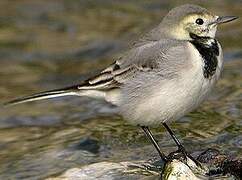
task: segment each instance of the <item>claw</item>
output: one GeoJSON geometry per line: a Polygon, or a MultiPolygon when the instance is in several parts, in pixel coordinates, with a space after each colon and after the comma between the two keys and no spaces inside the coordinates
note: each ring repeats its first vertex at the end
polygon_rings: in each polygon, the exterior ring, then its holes
{"type": "Polygon", "coordinates": [[[179,146],[178,148],[178,152],[181,152],[184,156],[184,157],[187,162],[187,158],[191,159],[199,168],[203,168],[202,167],[201,163],[188,153],[187,152],[183,146],[179,146]]]}

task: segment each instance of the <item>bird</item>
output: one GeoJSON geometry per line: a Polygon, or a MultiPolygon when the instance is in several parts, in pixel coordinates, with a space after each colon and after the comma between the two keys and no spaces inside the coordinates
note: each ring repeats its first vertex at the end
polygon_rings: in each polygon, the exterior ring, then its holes
{"type": "Polygon", "coordinates": [[[232,21],[239,17],[233,16],[219,16],[212,13],[206,9],[197,5],[191,4],[185,4],[171,9],[158,25],[142,36],[119,58],[96,75],[89,78],[79,84],[64,88],[47,91],[16,99],[4,103],[5,106],[14,105],[27,102],[64,96],[85,96],[95,98],[102,99],[116,106],[120,115],[132,125],[140,127],[153,145],[157,151],[162,160],[167,161],[167,156],[163,153],[159,144],[150,130],[151,127],[164,126],[171,136],[180,150],[187,156],[188,153],[168,125],[172,121],[177,120],[198,107],[207,97],[219,78],[223,67],[223,54],[221,46],[219,42],[215,37],[218,25],[232,21]]]}

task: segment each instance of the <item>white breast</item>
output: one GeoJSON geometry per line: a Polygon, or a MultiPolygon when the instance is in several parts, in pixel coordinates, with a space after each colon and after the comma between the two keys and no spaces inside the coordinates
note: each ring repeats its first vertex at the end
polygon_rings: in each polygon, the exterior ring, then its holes
{"type": "MultiPolygon", "coordinates": [[[[125,103],[121,109],[121,115],[131,123],[136,125],[153,126],[161,124],[163,122],[174,120],[176,120],[200,105],[208,95],[220,75],[221,70],[222,66],[222,58],[221,54],[218,58],[218,67],[214,76],[210,79],[204,78],[203,71],[203,62],[202,58],[199,53],[196,49],[192,44],[188,43],[188,47],[190,54],[190,58],[192,66],[188,69],[181,73],[181,77],[169,80],[166,80],[166,82],[160,82],[160,86],[158,85],[155,87],[150,87],[150,91],[152,91],[151,96],[147,96],[142,99],[141,103],[137,103],[130,106],[125,107],[125,103]]],[[[220,51],[221,53],[221,46],[220,51]]]]}

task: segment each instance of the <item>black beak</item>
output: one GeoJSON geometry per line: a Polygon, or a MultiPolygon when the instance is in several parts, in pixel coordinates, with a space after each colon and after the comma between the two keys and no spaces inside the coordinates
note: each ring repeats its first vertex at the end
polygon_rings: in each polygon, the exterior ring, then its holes
{"type": "Polygon", "coordinates": [[[235,16],[220,16],[216,19],[218,20],[214,20],[216,21],[210,23],[209,25],[216,24],[220,24],[230,22],[239,18],[235,16]]]}

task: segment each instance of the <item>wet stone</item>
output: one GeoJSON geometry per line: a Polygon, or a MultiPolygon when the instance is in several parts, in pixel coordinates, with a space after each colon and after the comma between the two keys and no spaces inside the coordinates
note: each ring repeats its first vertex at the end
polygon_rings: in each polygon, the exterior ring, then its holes
{"type": "Polygon", "coordinates": [[[190,157],[184,158],[183,154],[179,151],[173,152],[169,155],[169,160],[164,165],[163,161],[162,169],[158,170],[160,168],[154,168],[156,166],[160,167],[155,159],[147,161],[121,162],[103,162],[95,163],[77,168],[73,168],[68,170],[59,176],[47,178],[52,180],[65,179],[67,180],[72,179],[80,179],[84,180],[91,179],[123,179],[153,179],[172,180],[183,180],[188,179],[192,180],[213,179],[235,180],[241,178],[241,169],[242,167],[241,160],[237,159],[232,160],[225,155],[220,153],[217,149],[208,149],[199,155],[197,160],[201,161],[199,165],[189,158],[190,157]]]}
{"type": "Polygon", "coordinates": [[[74,148],[76,150],[83,150],[88,151],[92,153],[96,154],[98,153],[100,148],[99,141],[98,141],[94,139],[88,138],[83,138],[85,139],[81,139],[79,143],[71,147],[74,148]]]}

